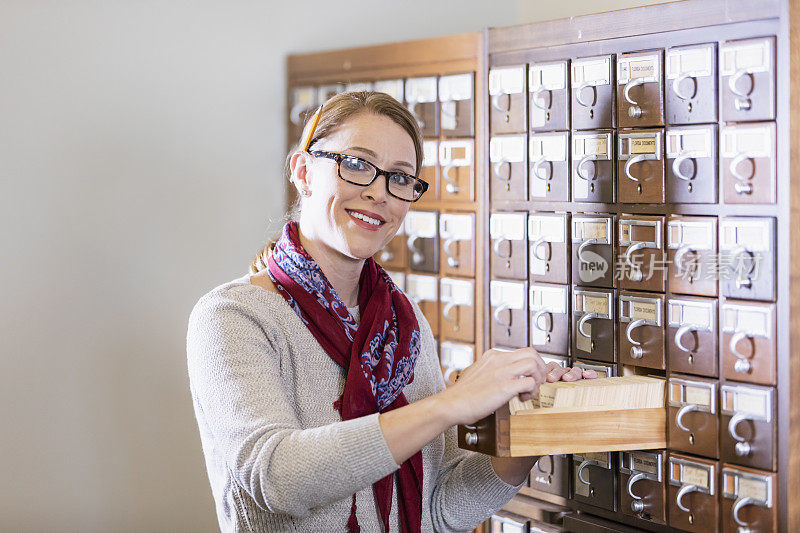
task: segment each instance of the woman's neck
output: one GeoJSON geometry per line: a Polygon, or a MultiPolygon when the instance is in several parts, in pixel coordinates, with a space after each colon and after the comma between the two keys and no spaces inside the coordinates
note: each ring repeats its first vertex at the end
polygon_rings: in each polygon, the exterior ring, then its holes
{"type": "Polygon", "coordinates": [[[363,266],[364,260],[350,258],[333,249],[320,240],[307,238],[303,232],[299,230],[300,243],[316,262],[340,298],[347,307],[357,306],[359,288],[358,284],[363,266]]]}

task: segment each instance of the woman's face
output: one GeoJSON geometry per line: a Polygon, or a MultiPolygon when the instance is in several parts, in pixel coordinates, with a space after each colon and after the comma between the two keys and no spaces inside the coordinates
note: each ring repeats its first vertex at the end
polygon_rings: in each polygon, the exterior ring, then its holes
{"type": "MultiPolygon", "coordinates": [[[[300,219],[301,231],[306,238],[318,240],[334,250],[354,259],[367,259],[386,245],[396,235],[411,204],[391,196],[386,190],[386,176],[379,176],[368,186],[360,186],[346,182],[338,177],[336,161],[330,159],[299,154],[292,159],[293,174],[298,188],[305,187],[310,193],[303,201],[300,219]],[[380,222],[376,225],[362,219],[360,214],[380,222]]],[[[332,134],[313,145],[311,150],[320,150],[356,156],[372,163],[380,169],[414,174],[416,157],[412,139],[402,127],[387,117],[369,112],[361,112],[351,117],[332,134]]]]}

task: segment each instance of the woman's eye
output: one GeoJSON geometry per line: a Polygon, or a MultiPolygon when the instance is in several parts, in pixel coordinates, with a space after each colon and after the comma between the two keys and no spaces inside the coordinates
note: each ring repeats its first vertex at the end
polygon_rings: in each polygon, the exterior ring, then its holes
{"type": "Polygon", "coordinates": [[[346,167],[348,170],[356,172],[362,172],[367,169],[367,165],[363,162],[356,159],[344,159],[341,164],[346,167]]]}
{"type": "Polygon", "coordinates": [[[412,180],[409,176],[407,176],[400,174],[393,174],[391,177],[393,182],[397,184],[402,186],[406,186],[410,184],[412,180]]]}

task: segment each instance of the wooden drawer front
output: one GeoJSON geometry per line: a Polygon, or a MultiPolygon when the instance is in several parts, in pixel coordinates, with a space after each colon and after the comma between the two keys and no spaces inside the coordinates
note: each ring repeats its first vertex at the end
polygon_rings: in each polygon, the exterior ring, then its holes
{"type": "Polygon", "coordinates": [[[623,54],[617,58],[617,123],[619,128],[658,126],[664,126],[664,106],[663,97],[664,93],[662,68],[664,56],[664,51],[647,52],[623,54]]]}
{"type": "Polygon", "coordinates": [[[672,374],[668,382],[668,446],[670,450],[678,451],[700,455],[717,459],[719,457],[718,446],[719,421],[717,414],[717,397],[718,383],[714,380],[672,374]]]}
{"type": "Polygon", "coordinates": [[[511,67],[495,68],[489,70],[489,100],[490,130],[492,134],[526,132],[526,104],[525,81],[525,65],[511,67]]]}
{"type": "Polygon", "coordinates": [[[773,120],[775,116],[775,37],[760,38],[725,42],[720,47],[719,67],[720,71],[720,92],[722,121],[740,121],[773,120]]]}
{"type": "Polygon", "coordinates": [[[718,377],[718,339],[717,300],[706,298],[672,297],[667,302],[667,329],[666,336],[668,367],[672,372],[694,374],[709,377],[718,377]]]}
{"type": "Polygon", "coordinates": [[[705,533],[718,530],[719,516],[718,484],[719,466],[717,461],[709,460],[670,453],[668,459],[668,492],[667,496],[668,522],[671,528],[698,533],[705,533]]]}
{"type": "Polygon", "coordinates": [[[672,47],[667,51],[665,66],[667,84],[665,88],[667,121],[671,124],[693,124],[717,122],[717,57],[716,44],[710,43],[672,47]]]}
{"type": "Polygon", "coordinates": [[[775,405],[775,388],[740,384],[729,382],[721,386],[721,433],[720,438],[721,460],[729,463],[767,470],[775,470],[777,465],[777,425],[775,405]]]}
{"type": "Polygon", "coordinates": [[[615,128],[614,55],[605,55],[571,60],[571,84],[572,128],[580,130],[607,128],[615,128]]]}
{"type": "Polygon", "coordinates": [[[569,61],[553,61],[555,62],[535,63],[530,64],[528,70],[528,80],[530,119],[530,131],[552,131],[569,129],[570,107],[570,101],[568,77],[569,61]]]}
{"type": "Polygon", "coordinates": [[[666,198],[669,203],[716,203],[718,198],[717,129],[716,124],[666,128],[666,198]]]}
{"type": "Polygon", "coordinates": [[[459,74],[442,76],[439,79],[439,95],[440,117],[439,123],[442,136],[449,137],[474,137],[474,114],[475,110],[474,89],[474,73],[459,74]]]}

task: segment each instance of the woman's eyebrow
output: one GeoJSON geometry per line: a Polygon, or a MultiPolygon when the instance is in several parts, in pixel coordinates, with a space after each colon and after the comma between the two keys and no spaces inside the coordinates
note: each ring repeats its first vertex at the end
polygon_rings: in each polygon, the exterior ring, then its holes
{"type": "MultiPolygon", "coordinates": [[[[354,146],[347,149],[350,150],[359,151],[371,157],[376,159],[378,158],[378,154],[372,150],[362,147],[354,146]]],[[[406,167],[414,171],[414,165],[404,161],[395,161],[394,166],[406,167]]]]}

